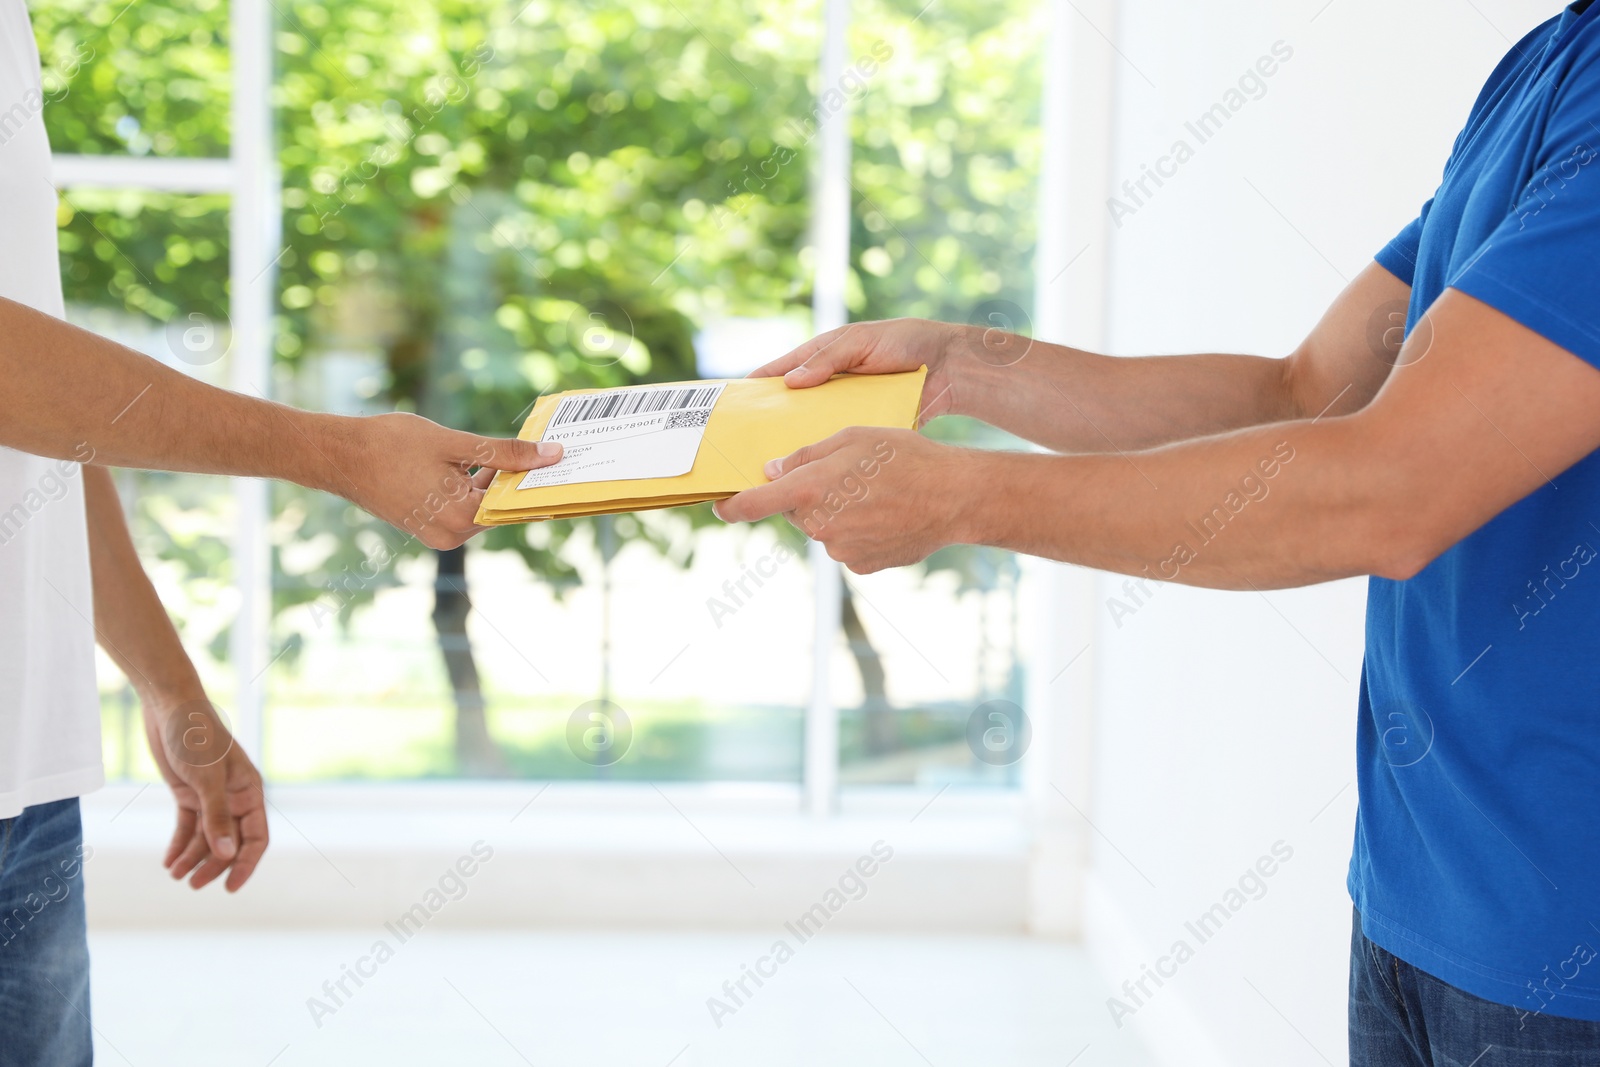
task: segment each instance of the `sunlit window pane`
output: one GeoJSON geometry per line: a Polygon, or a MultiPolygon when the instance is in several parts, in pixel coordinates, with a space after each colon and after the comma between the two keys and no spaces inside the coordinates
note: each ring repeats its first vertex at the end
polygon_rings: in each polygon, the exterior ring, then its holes
{"type": "MultiPolygon", "coordinates": [[[[333,5],[283,4],[278,37],[280,159],[285,183],[275,394],[293,402],[352,414],[397,408],[484,433],[511,434],[537,396],[550,390],[691,378],[700,374],[705,341],[733,322],[807,319],[802,254],[809,218],[807,157],[817,14],[809,8],[577,6],[333,5]]],[[[275,642],[284,655],[269,675],[268,771],[279,778],[510,775],[549,778],[798,780],[811,636],[809,588],[802,562],[734,628],[707,610],[706,599],[772,545],[777,530],[725,532],[705,509],[498,529],[462,552],[434,553],[335,501],[282,487],[275,491],[275,642]],[[758,668],[750,628],[764,611],[773,618],[758,668]]]]}
{"type": "MultiPolygon", "coordinates": [[[[1038,103],[1045,7],[1031,0],[972,5],[856,0],[852,14],[853,53],[858,57],[843,89],[855,97],[851,314],[855,320],[921,316],[1029,333],[1039,153],[1038,103]]],[[[861,577],[846,575],[840,639],[832,664],[839,709],[842,784],[1015,784],[1020,755],[1024,644],[1018,616],[1018,563],[1009,552],[952,546],[916,567],[861,577]]],[[[1017,447],[1019,443],[974,422],[947,419],[930,426],[930,435],[977,447],[1017,447]]]]}

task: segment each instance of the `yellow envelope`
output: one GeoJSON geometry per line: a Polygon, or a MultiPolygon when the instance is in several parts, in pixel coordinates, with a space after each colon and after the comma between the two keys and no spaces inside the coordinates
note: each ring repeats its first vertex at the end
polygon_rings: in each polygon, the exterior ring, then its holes
{"type": "MultiPolygon", "coordinates": [[[[768,481],[763,472],[766,463],[854,425],[915,429],[926,367],[912,372],[883,375],[841,375],[815,388],[790,390],[781,378],[737,379],[679,383],[685,387],[722,385],[688,473],[672,477],[620,479],[518,489],[525,472],[499,472],[491,483],[475,519],[481,525],[497,525],[672,507],[725,498],[768,481]]],[[[660,384],[615,390],[579,390],[547,395],[538,400],[518,435],[523,440],[540,440],[563,397],[661,388],[660,384]]],[[[565,458],[546,471],[558,471],[565,458]]]]}

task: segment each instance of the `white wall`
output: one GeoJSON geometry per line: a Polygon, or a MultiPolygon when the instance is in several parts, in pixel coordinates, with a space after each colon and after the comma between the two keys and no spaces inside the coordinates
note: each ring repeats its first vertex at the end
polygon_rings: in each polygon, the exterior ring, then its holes
{"type": "MultiPolygon", "coordinates": [[[[1122,580],[1099,578],[1092,856],[1085,934],[1112,983],[1135,978],[1182,937],[1197,951],[1124,1025],[1175,1064],[1285,1065],[1345,1062],[1345,981],[1350,909],[1343,887],[1355,802],[1352,753],[1365,586],[1355,581],[1268,596],[1213,593],[1166,586],[1118,627],[1104,608],[1122,580]],[[1279,839],[1294,856],[1203,946],[1183,925],[1213,905],[1279,839]]],[[[1137,176],[1182,137],[1197,149],[1192,160],[1109,235],[1106,343],[1123,354],[1208,350],[1281,354],[1293,347],[1329,300],[1413,214],[1430,193],[1480,83],[1514,38],[1557,9],[1555,4],[1369,0],[1212,0],[1186,5],[1163,0],[1124,0],[1109,31],[1123,55],[1114,65],[1116,104],[1109,186],[1137,176]],[[1199,146],[1185,128],[1280,39],[1294,54],[1213,139],[1199,146]]]]}

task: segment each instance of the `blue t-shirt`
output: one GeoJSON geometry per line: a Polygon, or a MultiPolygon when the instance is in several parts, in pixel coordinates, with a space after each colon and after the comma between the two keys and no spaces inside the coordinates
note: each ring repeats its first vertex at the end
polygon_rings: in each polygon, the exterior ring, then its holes
{"type": "MultiPolygon", "coordinates": [[[[1419,968],[1476,996],[1532,1012],[1600,1021],[1600,452],[1595,452],[1497,516],[1408,581],[1371,579],[1358,733],[1359,809],[1348,886],[1370,940],[1419,968]]],[[[1593,365],[1600,366],[1600,5],[1584,0],[1520,40],[1491,75],[1454,147],[1440,186],[1419,217],[1378,255],[1378,263],[1412,285],[1408,329],[1448,286],[1478,299],[1593,365]]]]}

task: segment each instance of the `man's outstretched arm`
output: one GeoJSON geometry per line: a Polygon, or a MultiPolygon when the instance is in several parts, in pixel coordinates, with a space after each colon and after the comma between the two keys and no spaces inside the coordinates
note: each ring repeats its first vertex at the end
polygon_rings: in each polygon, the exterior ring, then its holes
{"type": "Polygon", "coordinates": [[[811,387],[840,372],[880,373],[929,367],[923,399],[923,421],[944,414],[967,414],[1058,452],[1084,453],[1135,450],[1270,422],[1355,411],[1376,396],[1396,358],[1410,286],[1373,262],[1339,295],[1307,338],[1287,359],[1221,354],[1129,358],[1106,356],[979,327],[907,319],[853,324],[825,333],[754,372],[756,376],[784,375],[792,387],[811,387]]]}
{"type": "Polygon", "coordinates": [[[785,513],[851,569],[864,572],[917,561],[945,543],[982,543],[1124,573],[1203,586],[1240,589],[1296,586],[1353,575],[1411,576],[1460,539],[1600,446],[1600,370],[1476,299],[1448,289],[1413,332],[1377,397],[1355,412],[1271,423],[1136,452],[1056,456],[980,452],[939,445],[912,432],[854,428],[771,465],[771,482],[719,504],[719,514],[734,522],[785,513]]]}
{"type": "Polygon", "coordinates": [[[359,418],[310,413],[261,399],[211,387],[113,342],[15,302],[0,297],[0,444],[46,457],[80,460],[89,455],[104,465],[276,478],[341,495],[435,548],[456,547],[477,531],[472,521],[487,478],[470,476],[473,468],[523,470],[546,466],[560,458],[560,446],[482,437],[448,429],[413,415],[399,413],[359,418]]]}

